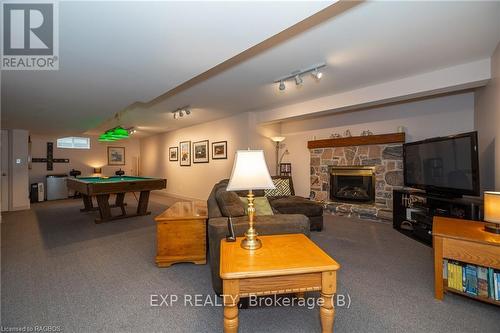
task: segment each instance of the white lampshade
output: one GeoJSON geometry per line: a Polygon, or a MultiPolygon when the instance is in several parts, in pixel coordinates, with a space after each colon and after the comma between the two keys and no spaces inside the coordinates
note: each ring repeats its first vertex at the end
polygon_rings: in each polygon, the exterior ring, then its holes
{"type": "Polygon", "coordinates": [[[484,220],[488,222],[500,223],[500,192],[493,192],[486,191],[484,194],[484,220]]]}
{"type": "Polygon", "coordinates": [[[228,191],[243,190],[275,189],[275,187],[268,170],[263,151],[261,150],[238,150],[236,153],[231,175],[227,189],[228,191]]]}

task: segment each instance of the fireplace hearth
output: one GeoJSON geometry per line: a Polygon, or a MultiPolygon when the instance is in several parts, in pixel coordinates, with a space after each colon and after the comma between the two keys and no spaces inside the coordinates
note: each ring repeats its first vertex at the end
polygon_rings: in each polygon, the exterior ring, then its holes
{"type": "Polygon", "coordinates": [[[341,202],[356,203],[362,203],[369,204],[374,202],[375,196],[375,173],[374,167],[360,166],[344,166],[342,167],[332,167],[330,171],[330,200],[341,202]]]}

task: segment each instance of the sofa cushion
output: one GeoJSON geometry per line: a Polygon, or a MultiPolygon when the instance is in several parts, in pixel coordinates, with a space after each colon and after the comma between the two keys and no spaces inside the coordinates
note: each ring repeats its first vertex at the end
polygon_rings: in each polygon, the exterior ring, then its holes
{"type": "Polygon", "coordinates": [[[302,214],[308,216],[321,216],[323,213],[323,209],[322,205],[313,201],[306,199],[302,197],[294,196],[288,196],[290,197],[280,198],[271,201],[271,206],[282,214],[302,214]]]}
{"type": "Polygon", "coordinates": [[[292,194],[290,183],[290,178],[273,178],[272,180],[275,186],[275,189],[268,189],[264,191],[266,197],[278,197],[291,196],[292,194]]]}
{"type": "Polygon", "coordinates": [[[237,217],[245,215],[245,207],[236,193],[232,192],[229,192],[225,190],[221,190],[216,193],[216,199],[221,212],[223,216],[228,217],[237,217]]]}
{"type": "MultiPolygon", "coordinates": [[[[274,215],[273,209],[269,203],[268,199],[265,197],[255,197],[254,200],[255,215],[260,216],[270,215],[274,215]]],[[[247,205],[248,202],[246,197],[240,197],[241,202],[244,204],[245,209],[245,213],[248,214],[247,205]]]]}

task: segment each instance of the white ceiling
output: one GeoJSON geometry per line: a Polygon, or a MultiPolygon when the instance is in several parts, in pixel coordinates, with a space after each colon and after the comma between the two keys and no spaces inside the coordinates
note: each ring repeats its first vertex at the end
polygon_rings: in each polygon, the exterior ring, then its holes
{"type": "MultiPolygon", "coordinates": [[[[369,2],[360,5],[178,94],[151,106],[137,106],[122,113],[121,122],[123,126],[135,126],[145,135],[171,130],[247,111],[258,111],[355,89],[490,57],[500,38],[500,2],[369,2]],[[278,91],[273,79],[322,61],[328,62],[323,79],[318,83],[307,76],[299,89],[290,81],[283,93],[278,91]],[[170,112],[183,105],[192,105],[193,112],[191,116],[173,120],[170,112]]],[[[7,108],[7,123],[19,126],[28,123],[39,131],[105,129],[117,124],[114,120],[101,121],[136,101],[147,101],[221,62],[324,7],[325,3],[308,6],[300,3],[233,3],[228,7],[219,3],[205,3],[201,8],[189,3],[182,4],[170,18],[175,29],[158,18],[170,16],[135,4],[108,5],[106,14],[90,6],[83,11],[98,18],[91,27],[81,13],[84,8],[61,11],[61,57],[63,69],[56,73],[5,73],[2,79],[2,109],[7,108]],[[112,11],[122,13],[111,22],[107,22],[112,11]],[[206,21],[197,22],[195,13],[208,16],[206,21]],[[62,19],[67,16],[80,22],[74,23],[62,19]],[[36,118],[32,115],[39,110],[43,111],[36,118]],[[182,19],[178,19],[178,13],[185,13],[182,19]],[[158,45],[157,40],[168,41],[158,45]]],[[[169,6],[163,3],[154,6],[169,6]]]]}
{"type": "Polygon", "coordinates": [[[59,7],[60,71],[2,71],[2,128],[22,128],[41,133],[74,133],[89,130],[136,101],[147,101],[165,92],[324,8],[333,1],[310,2],[147,2],[65,2],[61,1],[59,7]]]}
{"type": "MultiPolygon", "coordinates": [[[[137,126],[146,134],[166,131],[247,111],[257,111],[376,84],[490,57],[500,39],[500,2],[371,2],[362,4],[271,49],[218,75],[151,107],[138,107],[125,113],[122,119],[124,123],[137,126]],[[323,79],[318,83],[309,76],[304,78],[304,84],[299,89],[291,82],[287,82],[287,90],[279,92],[274,80],[293,71],[323,61],[327,62],[323,79]],[[193,106],[193,115],[173,121],[170,111],[187,104],[193,106]]],[[[114,124],[108,121],[101,129],[114,124]]]]}

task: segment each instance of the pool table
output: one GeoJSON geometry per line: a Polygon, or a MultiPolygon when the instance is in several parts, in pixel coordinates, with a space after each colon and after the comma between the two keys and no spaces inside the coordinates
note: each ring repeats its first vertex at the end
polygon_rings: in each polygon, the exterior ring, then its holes
{"type": "Polygon", "coordinates": [[[94,221],[98,223],[136,216],[151,214],[147,210],[149,198],[149,194],[151,190],[158,190],[166,188],[166,179],[128,176],[115,176],[111,177],[80,177],[67,179],[67,187],[80,193],[83,199],[84,207],[81,211],[85,212],[99,210],[100,218],[94,221]],[[126,214],[124,198],[126,192],[140,192],[137,210],[134,214],[126,214]],[[121,208],[121,214],[113,216],[110,209],[114,207],[121,208]],[[116,194],[115,204],[109,204],[110,194],[116,194]],[[92,196],[96,197],[98,208],[93,207],[92,196]]]}

